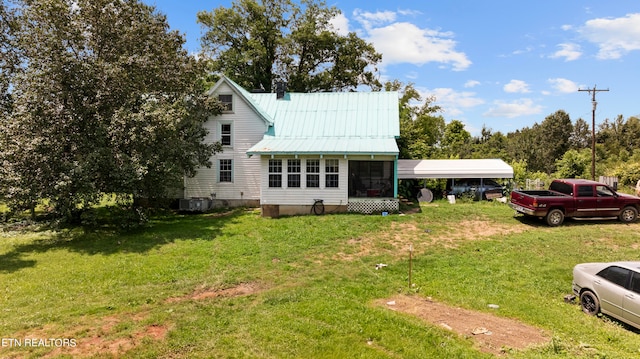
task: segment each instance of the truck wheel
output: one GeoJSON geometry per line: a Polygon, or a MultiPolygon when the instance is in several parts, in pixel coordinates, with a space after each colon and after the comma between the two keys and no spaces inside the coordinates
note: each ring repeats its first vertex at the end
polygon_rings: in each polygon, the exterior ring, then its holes
{"type": "Polygon", "coordinates": [[[629,206],[624,208],[623,209],[619,216],[620,221],[627,223],[633,222],[637,219],[638,215],[638,211],[635,207],[629,206]]]}
{"type": "Polygon", "coordinates": [[[559,209],[553,209],[548,212],[548,213],[545,219],[546,219],[546,223],[550,226],[558,226],[562,224],[564,220],[564,213],[559,209]]]}

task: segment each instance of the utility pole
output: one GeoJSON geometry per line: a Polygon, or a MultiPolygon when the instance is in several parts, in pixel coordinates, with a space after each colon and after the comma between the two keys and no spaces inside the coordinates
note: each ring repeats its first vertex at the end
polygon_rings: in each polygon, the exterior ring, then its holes
{"type": "Polygon", "coordinates": [[[592,95],[592,151],[591,172],[592,180],[595,180],[595,116],[597,104],[596,99],[596,93],[603,91],[609,91],[609,89],[597,89],[595,85],[594,85],[593,89],[580,89],[577,91],[585,91],[592,95]]]}

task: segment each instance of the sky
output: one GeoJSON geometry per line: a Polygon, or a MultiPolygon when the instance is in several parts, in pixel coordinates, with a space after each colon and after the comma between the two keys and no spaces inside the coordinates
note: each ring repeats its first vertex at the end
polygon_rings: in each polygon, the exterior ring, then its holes
{"type": "MultiPolygon", "coordinates": [[[[356,32],[359,37],[373,44],[382,57],[379,67],[380,81],[397,80],[414,86],[425,99],[433,95],[445,121],[460,120],[473,136],[478,136],[483,127],[505,134],[539,123],[560,109],[566,111],[573,122],[580,118],[592,124],[592,92],[578,90],[609,90],[596,92],[596,127],[606,119],[615,120],[620,114],[626,119],[632,116],[640,116],[640,1],[618,0],[539,0],[534,2],[509,0],[389,1],[328,0],[327,4],[338,8],[342,13],[332,21],[338,32],[356,32]]],[[[195,22],[198,11],[211,11],[219,7],[230,7],[233,1],[171,0],[142,0],[167,16],[171,29],[180,31],[187,39],[186,48],[193,53],[198,53],[203,29],[195,22]]]]}

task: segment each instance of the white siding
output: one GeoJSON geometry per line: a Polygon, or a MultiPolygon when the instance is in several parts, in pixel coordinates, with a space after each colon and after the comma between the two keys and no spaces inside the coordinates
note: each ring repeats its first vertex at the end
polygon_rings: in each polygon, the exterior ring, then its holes
{"type": "Polygon", "coordinates": [[[204,126],[209,130],[209,134],[205,137],[205,142],[210,143],[220,141],[220,123],[232,123],[232,146],[224,146],[224,151],[211,157],[212,168],[200,168],[194,178],[185,178],[185,197],[210,197],[212,193],[216,194],[216,199],[236,199],[255,200],[260,199],[260,159],[256,157],[249,158],[245,153],[249,148],[261,140],[267,129],[266,123],[229,87],[224,83],[219,88],[217,92],[221,94],[233,94],[233,113],[227,113],[209,118],[204,126]],[[218,178],[218,159],[233,159],[233,183],[219,183],[218,178]]]}
{"type": "Polygon", "coordinates": [[[348,160],[343,157],[324,156],[320,161],[320,188],[306,188],[306,159],[317,159],[320,157],[306,156],[298,156],[301,161],[301,188],[287,188],[287,169],[286,160],[295,157],[277,156],[274,158],[283,160],[282,184],[282,188],[269,188],[269,180],[268,165],[270,156],[262,156],[262,166],[263,170],[261,178],[262,192],[261,205],[312,205],[315,199],[322,199],[326,205],[346,205],[348,201],[348,160]],[[326,159],[339,159],[339,179],[338,188],[326,188],[325,174],[325,163],[326,159]]]}

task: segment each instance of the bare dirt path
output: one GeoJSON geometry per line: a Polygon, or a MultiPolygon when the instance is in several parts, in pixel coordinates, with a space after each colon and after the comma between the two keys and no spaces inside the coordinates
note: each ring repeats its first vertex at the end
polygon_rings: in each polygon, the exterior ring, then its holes
{"type": "Polygon", "coordinates": [[[480,351],[497,355],[503,355],[511,349],[520,350],[535,346],[543,345],[549,342],[550,338],[543,330],[512,319],[501,317],[491,313],[474,311],[439,303],[429,299],[416,296],[399,295],[391,298],[376,301],[377,305],[383,306],[391,310],[414,315],[433,324],[454,332],[463,337],[472,339],[480,351]]]}

